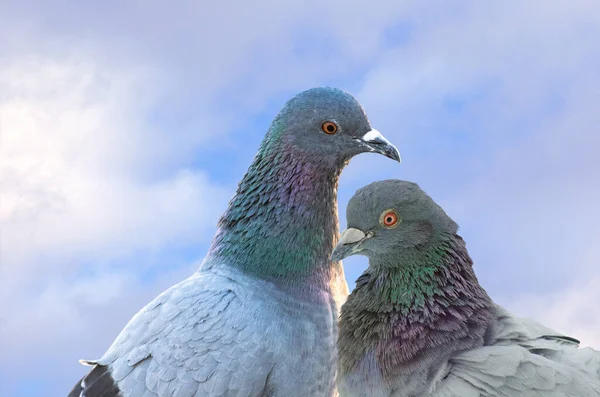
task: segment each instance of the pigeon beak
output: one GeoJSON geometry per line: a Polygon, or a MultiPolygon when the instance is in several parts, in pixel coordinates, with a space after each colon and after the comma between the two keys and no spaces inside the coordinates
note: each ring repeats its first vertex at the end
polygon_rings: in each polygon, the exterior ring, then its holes
{"type": "Polygon", "coordinates": [[[401,162],[401,158],[399,152],[396,147],[387,140],[377,129],[372,129],[360,138],[355,138],[356,141],[367,147],[369,151],[379,153],[383,155],[396,161],[401,162]]]}
{"type": "Polygon", "coordinates": [[[371,237],[372,237],[372,233],[365,234],[363,231],[355,228],[349,228],[343,232],[337,245],[334,249],[331,258],[332,262],[337,262],[362,250],[360,246],[363,241],[371,237]]]}

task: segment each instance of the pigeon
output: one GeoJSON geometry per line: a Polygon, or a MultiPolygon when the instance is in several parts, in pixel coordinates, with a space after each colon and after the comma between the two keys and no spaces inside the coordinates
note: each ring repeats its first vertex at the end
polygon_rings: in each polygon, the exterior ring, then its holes
{"type": "Polygon", "coordinates": [[[580,348],[578,339],[561,334],[534,321],[517,317],[493,302],[479,283],[464,241],[457,233],[458,226],[417,184],[399,180],[386,180],[372,183],[358,190],[347,205],[347,228],[332,254],[332,260],[337,261],[354,254],[368,256],[369,266],[356,282],[356,286],[341,309],[338,342],[338,389],[340,397],[600,397],[600,353],[590,348],[580,348]]]}
{"type": "Polygon", "coordinates": [[[103,397],[221,397],[245,397],[334,396],[337,355],[336,345],[338,309],[348,293],[341,264],[330,260],[331,252],[339,237],[336,197],[340,172],[353,156],[366,152],[378,153],[400,162],[399,151],[376,130],[372,128],[362,107],[352,95],[336,88],[320,87],[302,92],[287,102],[272,123],[254,159],[218,224],[218,228],[208,252],[197,271],[190,277],[163,292],[134,316],[101,358],[81,361],[92,369],[73,389],[68,396],[103,397]]]}

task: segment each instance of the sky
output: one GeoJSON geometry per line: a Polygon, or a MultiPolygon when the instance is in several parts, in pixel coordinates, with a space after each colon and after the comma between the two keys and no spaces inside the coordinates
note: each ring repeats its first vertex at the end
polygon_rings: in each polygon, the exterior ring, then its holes
{"type": "MultiPolygon", "coordinates": [[[[352,92],[363,104],[372,124],[400,149],[404,162],[399,165],[381,156],[366,154],[354,158],[342,174],[339,193],[340,227],[345,227],[345,206],[355,190],[373,181],[394,178],[416,181],[460,226],[480,281],[494,300],[520,316],[531,317],[600,350],[600,231],[600,163],[597,156],[600,145],[600,3],[594,0],[550,2],[540,0],[440,1],[257,1],[253,2],[141,1],[116,2],[0,1],[0,396],[64,396],[86,370],[77,360],[99,358],[133,314],[163,290],[193,273],[205,255],[221,214],[252,159],[272,119],[287,99],[308,87],[330,85],[352,92]]],[[[343,261],[350,288],[368,263],[364,256],[343,261]]]]}

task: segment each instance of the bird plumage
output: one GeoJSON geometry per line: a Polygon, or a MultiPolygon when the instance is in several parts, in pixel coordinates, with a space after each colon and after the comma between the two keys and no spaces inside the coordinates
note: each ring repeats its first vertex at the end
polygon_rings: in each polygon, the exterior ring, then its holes
{"type": "Polygon", "coordinates": [[[91,396],[154,397],[158,396],[199,397],[281,397],[285,396],[328,397],[335,395],[337,315],[339,306],[347,294],[341,263],[331,261],[329,255],[338,238],[336,198],[338,180],[342,169],[351,157],[361,152],[375,151],[398,160],[397,150],[379,134],[374,134],[360,104],[350,94],[331,88],[318,88],[303,92],[288,102],[273,122],[254,160],[222,217],[208,254],[195,274],[161,294],[135,315],[100,359],[87,361],[94,368],[72,391],[72,395],[91,396]],[[324,120],[333,120],[340,132],[332,136],[322,128],[324,120]]]}
{"type": "MultiPolygon", "coordinates": [[[[110,368],[110,375],[124,396],[262,396],[265,390],[277,386],[276,395],[289,395],[300,387],[303,395],[326,395],[331,369],[336,367],[329,356],[331,346],[335,340],[334,327],[335,303],[325,294],[310,301],[294,299],[271,283],[248,276],[239,270],[211,269],[194,275],[166,291],[139,312],[128,324],[102,358],[87,363],[110,368]],[[324,366],[312,385],[299,385],[297,379],[304,379],[303,369],[312,367],[324,366]],[[283,361],[289,365],[276,366],[283,361]],[[292,367],[298,372],[289,373],[292,367]],[[314,336],[307,339],[304,334],[314,336]]],[[[91,383],[89,390],[95,389],[91,383]]]]}
{"type": "Polygon", "coordinates": [[[369,256],[369,267],[357,281],[356,287],[342,308],[338,343],[339,357],[339,389],[341,397],[467,397],[600,396],[600,353],[591,349],[578,349],[578,340],[560,334],[534,321],[516,317],[494,303],[478,282],[463,239],[457,234],[458,227],[435,202],[414,183],[392,180],[374,183],[358,191],[348,204],[347,217],[351,238],[343,237],[334,251],[335,260],[353,253],[369,256]],[[400,221],[390,227],[381,223],[382,215],[394,211],[400,221]]]}

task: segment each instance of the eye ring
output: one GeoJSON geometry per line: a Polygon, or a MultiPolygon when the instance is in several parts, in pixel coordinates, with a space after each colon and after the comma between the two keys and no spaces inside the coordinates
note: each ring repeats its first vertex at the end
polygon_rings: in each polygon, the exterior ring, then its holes
{"type": "Polygon", "coordinates": [[[335,122],[331,121],[327,120],[329,121],[324,121],[321,125],[321,130],[325,133],[329,135],[332,135],[337,133],[339,129],[337,124],[335,122]]]}
{"type": "Polygon", "coordinates": [[[383,211],[380,217],[379,221],[382,226],[387,229],[392,229],[398,226],[399,223],[401,223],[401,219],[397,212],[396,211],[392,209],[388,209],[388,210],[383,211]]]}

